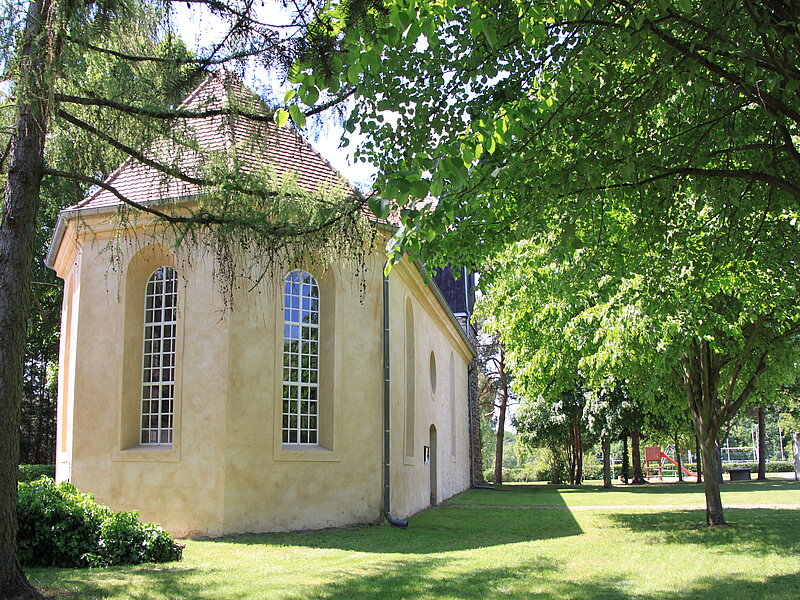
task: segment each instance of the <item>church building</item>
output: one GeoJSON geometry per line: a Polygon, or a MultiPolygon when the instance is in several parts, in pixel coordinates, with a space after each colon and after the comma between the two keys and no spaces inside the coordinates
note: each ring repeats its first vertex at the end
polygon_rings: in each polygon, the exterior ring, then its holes
{"type": "MultiPolygon", "coordinates": [[[[372,220],[378,238],[358,270],[345,261],[298,260],[275,268],[247,289],[235,290],[232,304],[226,301],[217,283],[214,258],[151,234],[159,226],[152,214],[122,219],[123,203],[113,190],[138,203],[154,207],[196,202],[202,193],[194,184],[158,173],[148,165],[130,159],[80,203],[61,212],[47,261],[64,281],[60,355],[56,478],[73,483],[116,510],[137,510],[143,520],[159,522],[175,535],[202,537],[237,533],[311,529],[377,522],[387,514],[400,520],[470,487],[470,366],[475,356],[468,319],[473,299],[469,276],[454,280],[448,269],[431,278],[421,263],[404,259],[384,277],[385,241],[393,234],[391,225],[372,220]],[[436,278],[447,288],[450,303],[440,291],[436,278]]],[[[292,177],[298,187],[314,193],[350,185],[293,129],[222,114],[193,125],[198,146],[225,154],[252,168],[268,168],[277,178],[292,177]]],[[[190,108],[225,107],[232,94],[247,92],[239,80],[224,71],[209,76],[183,105],[190,108]]]]}

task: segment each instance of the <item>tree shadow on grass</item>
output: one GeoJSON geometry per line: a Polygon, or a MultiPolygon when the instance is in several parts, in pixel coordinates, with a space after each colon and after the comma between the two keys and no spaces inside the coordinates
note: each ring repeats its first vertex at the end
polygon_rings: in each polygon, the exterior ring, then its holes
{"type": "MultiPolygon", "coordinates": [[[[481,599],[486,598],[508,597],[511,590],[525,586],[525,581],[540,580],[556,580],[560,578],[562,570],[559,564],[547,558],[534,558],[511,567],[490,567],[479,569],[469,569],[459,568],[458,559],[441,559],[425,561],[398,561],[377,572],[357,575],[343,574],[336,581],[313,588],[290,598],[290,600],[379,599],[448,598],[481,599]],[[449,577],[453,570],[458,572],[449,577]]],[[[538,597],[526,594],[526,598],[538,597]]]]}
{"type": "Polygon", "coordinates": [[[290,600],[343,600],[379,598],[388,600],[422,598],[469,599],[584,600],[700,600],[738,598],[750,600],[795,600],[800,592],[800,577],[798,573],[769,577],[764,580],[753,580],[722,575],[698,579],[683,589],[677,589],[666,582],[663,590],[649,593],[633,590],[630,582],[623,573],[610,574],[597,578],[574,578],[557,563],[544,558],[534,558],[511,567],[488,567],[480,569],[460,570],[457,576],[448,576],[448,567],[457,568],[457,559],[421,562],[401,562],[379,572],[354,575],[344,574],[334,582],[306,590],[302,593],[292,596],[290,600]]]}
{"type": "MultiPolygon", "coordinates": [[[[508,567],[465,568],[458,558],[441,558],[415,561],[403,560],[374,566],[371,571],[339,572],[334,581],[317,585],[307,584],[279,597],[290,600],[412,599],[417,598],[465,599],[588,600],[796,600],[800,595],[800,572],[761,578],[721,573],[694,580],[679,590],[664,577],[663,589],[647,593],[634,590],[624,574],[610,573],[601,577],[572,576],[559,562],[543,557],[532,557],[508,567]]],[[[186,581],[192,570],[170,570],[157,568],[116,573],[116,569],[90,570],[70,570],[70,576],[59,578],[58,589],[47,592],[47,597],[59,600],[98,600],[110,597],[144,600],[155,598],[183,599],[260,600],[278,597],[261,589],[235,593],[221,585],[214,571],[204,569],[201,581],[186,581]],[[133,582],[131,575],[139,575],[133,582]]]]}
{"type": "Polygon", "coordinates": [[[28,569],[28,577],[32,584],[43,592],[46,598],[54,600],[99,600],[112,597],[134,600],[145,600],[153,598],[221,598],[233,600],[246,597],[241,594],[231,594],[221,589],[215,594],[214,585],[222,579],[215,576],[216,571],[209,569],[203,569],[203,579],[192,579],[198,570],[191,568],[184,568],[175,562],[163,566],[115,567],[100,569],[28,569]]]}
{"type": "Polygon", "coordinates": [[[411,518],[408,529],[398,529],[387,525],[355,527],[296,533],[245,535],[223,538],[227,542],[245,544],[276,544],[364,552],[386,553],[435,554],[531,541],[579,535],[583,533],[570,511],[540,511],[507,509],[497,510],[465,508],[434,508],[426,510],[411,518]]]}
{"type": "Polygon", "coordinates": [[[709,528],[704,526],[705,511],[674,510],[654,513],[646,512],[609,512],[607,518],[617,526],[654,538],[652,542],[699,545],[705,547],[725,548],[757,555],[771,554],[800,556],[800,511],[787,509],[726,509],[725,514],[731,527],[709,528]]]}

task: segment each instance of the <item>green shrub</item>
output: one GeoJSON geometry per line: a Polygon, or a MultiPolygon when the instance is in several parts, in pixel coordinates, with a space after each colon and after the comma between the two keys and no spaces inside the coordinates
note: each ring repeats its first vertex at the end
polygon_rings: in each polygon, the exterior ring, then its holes
{"type": "Polygon", "coordinates": [[[97,504],[92,495],[81,491],[68,482],[57,484],[51,479],[44,477],[36,481],[18,484],[18,555],[22,565],[68,567],[103,566],[180,560],[183,547],[158,525],[140,522],[134,512],[115,513],[105,506],[97,504]]]}
{"type": "Polygon", "coordinates": [[[18,480],[20,482],[29,482],[38,479],[42,476],[46,476],[51,478],[55,478],[55,465],[29,465],[19,465],[18,480]]]}
{"type": "MultiPolygon", "coordinates": [[[[526,482],[537,481],[535,469],[530,465],[525,465],[527,466],[512,468],[503,468],[503,483],[526,482]]],[[[492,483],[494,480],[494,469],[486,469],[484,472],[484,478],[487,483],[492,483]]]]}
{"type": "Polygon", "coordinates": [[[595,455],[589,455],[584,458],[583,471],[583,476],[584,480],[603,480],[603,464],[595,455]]]}
{"type": "Polygon", "coordinates": [[[795,468],[793,462],[787,461],[774,461],[766,463],[766,472],[770,473],[789,472],[794,472],[795,468]]]}
{"type": "Polygon", "coordinates": [[[484,480],[488,483],[492,483],[494,479],[494,472],[493,468],[488,468],[483,471],[484,480]]]}

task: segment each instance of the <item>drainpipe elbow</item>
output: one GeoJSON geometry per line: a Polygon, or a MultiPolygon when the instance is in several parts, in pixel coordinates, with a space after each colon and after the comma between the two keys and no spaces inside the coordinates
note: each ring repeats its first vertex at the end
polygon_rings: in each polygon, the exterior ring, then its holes
{"type": "Polygon", "coordinates": [[[408,521],[404,520],[396,519],[386,512],[385,517],[388,523],[395,527],[404,528],[408,528],[408,521]]]}

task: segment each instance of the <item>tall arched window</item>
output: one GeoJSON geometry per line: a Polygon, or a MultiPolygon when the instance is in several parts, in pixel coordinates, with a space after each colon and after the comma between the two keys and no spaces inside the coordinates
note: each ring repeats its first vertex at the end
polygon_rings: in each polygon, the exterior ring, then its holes
{"type": "Polygon", "coordinates": [[[415,397],[416,385],[415,362],[415,335],[413,306],[410,297],[406,300],[405,321],[405,374],[406,378],[405,387],[405,430],[404,451],[406,457],[411,458],[415,457],[415,397]]]}
{"type": "Polygon", "coordinates": [[[141,430],[140,443],[148,445],[172,445],[173,433],[177,299],[177,272],[173,267],[161,266],[152,273],[146,284],[145,297],[143,348],[141,430]]]}
{"type": "Polygon", "coordinates": [[[456,412],[456,400],[455,377],[455,367],[454,354],[451,350],[449,365],[449,379],[448,383],[449,389],[450,428],[451,448],[451,456],[455,457],[457,453],[457,443],[456,412]]]}
{"type": "Polygon", "coordinates": [[[320,316],[319,288],[313,276],[305,271],[295,270],[284,277],[284,299],[283,304],[284,318],[283,381],[282,442],[286,444],[315,445],[319,443],[319,346],[320,316]]]}

